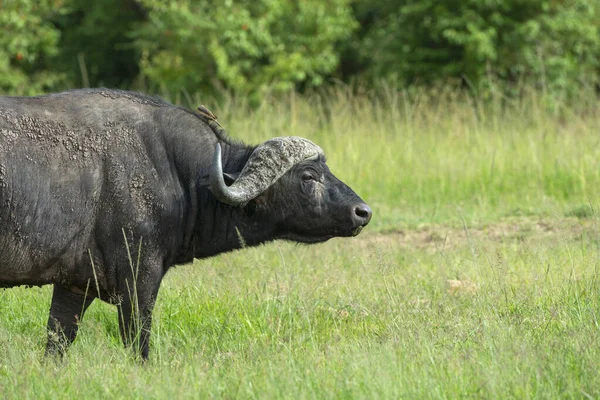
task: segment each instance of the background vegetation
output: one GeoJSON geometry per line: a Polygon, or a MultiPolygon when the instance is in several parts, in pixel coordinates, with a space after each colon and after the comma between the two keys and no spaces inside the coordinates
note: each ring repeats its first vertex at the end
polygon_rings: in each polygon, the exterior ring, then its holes
{"type": "Polygon", "coordinates": [[[253,144],[278,135],[302,135],[322,145],[333,173],[352,186],[374,209],[373,221],[358,238],[333,240],[318,246],[299,246],[281,242],[228,254],[171,270],[162,285],[155,313],[150,361],[142,367],[120,343],[115,307],[95,301],[81,325],[79,337],[63,362],[43,359],[50,287],[0,290],[0,398],[208,398],[599,398],[600,232],[600,105],[597,94],[600,74],[600,3],[594,0],[350,1],[225,1],[217,6],[208,1],[102,0],[0,0],[0,93],[31,94],[82,86],[113,86],[159,93],[190,108],[207,103],[234,137],[253,144]]]}
{"type": "Polygon", "coordinates": [[[298,1],[266,0],[226,0],[217,4],[207,0],[98,0],[4,0],[0,5],[0,91],[10,94],[31,94],[81,86],[99,86],[137,88],[148,91],[220,93],[224,90],[258,98],[271,91],[303,90],[330,85],[334,82],[365,82],[369,87],[394,84],[398,87],[455,82],[481,95],[497,89],[514,96],[523,85],[549,91],[575,95],[583,87],[597,87],[600,74],[600,4],[595,0],[450,0],[442,2],[431,0],[306,0],[298,1]]]}

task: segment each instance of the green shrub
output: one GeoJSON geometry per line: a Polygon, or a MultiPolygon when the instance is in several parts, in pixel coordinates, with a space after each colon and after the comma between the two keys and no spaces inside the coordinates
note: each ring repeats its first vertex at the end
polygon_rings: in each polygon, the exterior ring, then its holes
{"type": "Polygon", "coordinates": [[[317,86],[323,83],[324,77],[336,69],[338,60],[335,43],[348,37],[356,25],[346,0],[309,0],[298,2],[270,0],[260,0],[226,1],[216,7],[209,1],[196,1],[180,0],[168,2],[157,0],[142,0],[142,4],[148,10],[148,21],[142,23],[134,33],[136,47],[142,54],[140,65],[142,75],[151,83],[157,84],[170,91],[178,91],[185,87],[188,91],[218,89],[222,87],[242,93],[259,93],[266,90],[288,91],[300,85],[317,86]]]}
{"type": "Polygon", "coordinates": [[[49,21],[52,17],[62,12],[62,2],[58,0],[19,0],[0,2],[0,93],[25,95],[42,92],[53,88],[65,79],[64,75],[52,68],[52,61],[59,52],[60,31],[49,21]]]}
{"type": "Polygon", "coordinates": [[[61,29],[60,56],[56,63],[55,68],[60,69],[68,76],[69,86],[118,87],[130,88],[139,72],[139,53],[134,49],[130,35],[135,23],[143,21],[145,17],[145,12],[136,1],[128,0],[68,0],[67,12],[62,13],[59,17],[54,18],[54,23],[61,29]]]}
{"type": "Polygon", "coordinates": [[[510,87],[516,87],[523,82],[550,91],[575,90],[583,85],[598,84],[600,68],[600,3],[596,0],[575,0],[565,1],[543,0],[452,0],[441,2],[433,0],[358,0],[354,5],[356,16],[363,26],[345,53],[355,67],[345,72],[350,73],[361,71],[373,81],[384,79],[397,81],[401,84],[428,83],[458,79],[476,88],[498,82],[510,87]]]}
{"type": "Polygon", "coordinates": [[[206,96],[228,90],[256,100],[269,91],[279,92],[323,86],[338,77],[347,82],[357,80],[390,88],[389,82],[396,83],[396,88],[461,84],[484,96],[494,93],[520,95],[523,88],[543,92],[550,104],[580,97],[581,90],[600,88],[600,2],[595,0],[327,0],[288,1],[284,0],[227,0],[218,4],[205,0],[40,0],[7,0],[0,3],[0,92],[4,94],[31,94],[81,86],[104,86],[166,93],[175,98],[182,94],[198,92],[206,96]]]}

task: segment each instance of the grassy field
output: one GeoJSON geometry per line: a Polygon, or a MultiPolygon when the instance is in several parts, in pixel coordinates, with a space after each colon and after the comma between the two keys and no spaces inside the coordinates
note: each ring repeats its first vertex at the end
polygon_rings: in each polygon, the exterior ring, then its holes
{"type": "Polygon", "coordinates": [[[278,135],[303,135],[323,146],[333,172],[349,184],[374,208],[373,223],[356,239],[335,239],[322,245],[306,246],[279,242],[172,269],[164,280],[155,312],[150,362],[140,366],[120,344],[115,307],[94,302],[81,325],[80,335],[63,362],[42,359],[51,288],[0,290],[0,397],[7,398],[365,398],[600,398],[600,325],[600,211],[600,104],[570,106],[556,101],[551,109],[541,96],[531,94],[517,104],[495,100],[484,105],[450,91],[411,94],[383,93],[378,97],[354,96],[339,88],[326,96],[267,101],[254,112],[234,98],[220,108],[210,106],[234,137],[253,143],[278,135]]]}

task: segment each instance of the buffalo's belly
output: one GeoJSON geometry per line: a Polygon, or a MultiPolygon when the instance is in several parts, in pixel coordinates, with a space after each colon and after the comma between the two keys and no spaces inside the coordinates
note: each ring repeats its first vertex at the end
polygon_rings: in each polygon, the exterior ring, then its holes
{"type": "Polygon", "coordinates": [[[67,279],[75,273],[77,264],[81,263],[89,245],[96,214],[94,206],[102,186],[101,164],[91,157],[77,164],[70,163],[69,155],[56,148],[43,149],[24,140],[15,139],[14,143],[22,146],[0,146],[0,286],[11,286],[23,284],[38,285],[57,282],[67,279]]]}
{"type": "Polygon", "coordinates": [[[37,265],[33,264],[27,260],[28,256],[20,251],[19,257],[15,257],[9,260],[3,258],[0,262],[0,287],[9,287],[23,285],[42,285],[56,283],[60,280],[59,268],[58,264],[50,265],[37,265]]]}
{"type": "Polygon", "coordinates": [[[38,285],[53,283],[65,283],[78,280],[78,276],[84,272],[84,265],[90,263],[87,259],[83,237],[74,237],[70,239],[65,235],[61,236],[54,230],[49,231],[47,235],[42,232],[28,231],[24,229],[15,229],[14,224],[3,224],[0,233],[0,285],[9,286],[25,284],[38,285]]]}

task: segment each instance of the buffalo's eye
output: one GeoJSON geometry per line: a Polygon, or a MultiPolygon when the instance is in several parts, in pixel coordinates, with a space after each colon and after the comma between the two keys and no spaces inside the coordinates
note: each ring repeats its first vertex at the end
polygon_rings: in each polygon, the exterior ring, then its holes
{"type": "Polygon", "coordinates": [[[302,175],[302,180],[306,182],[309,181],[317,181],[317,179],[314,174],[313,174],[309,172],[304,172],[302,175]]]}

